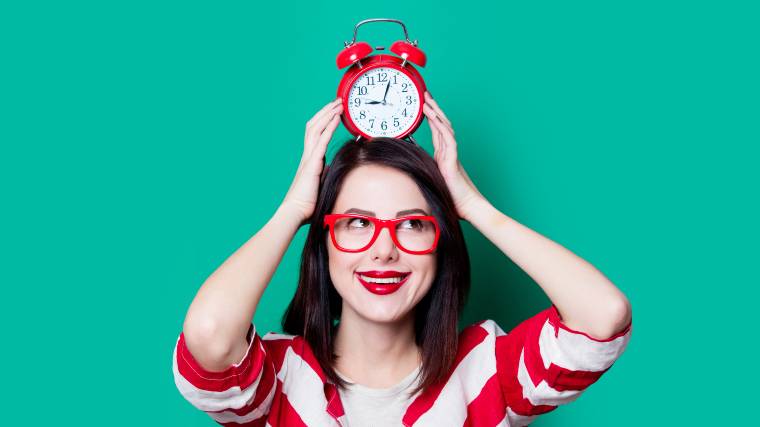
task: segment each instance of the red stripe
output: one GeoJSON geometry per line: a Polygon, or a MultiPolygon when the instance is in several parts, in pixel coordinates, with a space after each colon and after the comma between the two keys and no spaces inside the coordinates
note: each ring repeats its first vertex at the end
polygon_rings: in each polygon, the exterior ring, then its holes
{"type": "Polygon", "coordinates": [[[345,415],[345,412],[341,402],[337,388],[334,384],[330,383],[325,383],[324,388],[325,392],[325,396],[328,402],[327,407],[327,412],[334,418],[339,418],[345,415]]]}
{"type": "Polygon", "coordinates": [[[298,336],[293,339],[292,347],[293,351],[301,357],[319,377],[324,384],[326,381],[326,376],[313,353],[311,348],[302,336],[298,336]]]}
{"type": "Polygon", "coordinates": [[[308,427],[298,414],[295,409],[288,400],[286,395],[282,391],[282,382],[277,379],[277,388],[271,410],[267,421],[274,427],[280,426],[297,427],[308,427]]]}
{"type": "Polygon", "coordinates": [[[607,370],[599,371],[575,371],[567,369],[552,363],[546,373],[546,381],[552,388],[558,391],[575,390],[584,390],[599,379],[607,370]]]}
{"type": "Polygon", "coordinates": [[[404,426],[409,426],[413,424],[426,412],[431,408],[437,399],[440,393],[463,358],[487,337],[488,332],[477,324],[466,328],[460,333],[459,337],[458,350],[454,365],[449,373],[444,380],[440,381],[416,398],[409,407],[402,420],[404,426]]]}
{"type": "Polygon", "coordinates": [[[280,372],[281,371],[285,356],[288,348],[292,346],[293,342],[293,338],[287,338],[283,337],[273,338],[271,334],[267,334],[262,338],[262,342],[267,353],[273,361],[276,372],[280,372]]]}
{"type": "Polygon", "coordinates": [[[463,425],[466,427],[492,427],[498,424],[506,415],[506,406],[504,403],[497,376],[493,375],[486,383],[478,396],[467,406],[467,417],[463,425]]]}
{"type": "Polygon", "coordinates": [[[610,342],[624,335],[630,331],[632,324],[632,320],[621,330],[612,336],[605,339],[601,339],[595,338],[583,332],[572,329],[563,323],[559,314],[558,309],[552,303],[551,307],[546,310],[550,323],[555,327],[555,336],[558,336],[558,329],[563,329],[571,333],[582,335],[593,341],[600,342],[610,342]]]}
{"type": "MultiPolygon", "coordinates": [[[[549,369],[545,368],[545,364],[540,351],[539,337],[547,319],[555,328],[555,334],[557,334],[557,328],[563,328],[575,334],[579,333],[568,328],[559,320],[557,308],[553,305],[548,309],[543,311],[547,316],[541,316],[541,323],[537,321],[531,324],[529,338],[524,343],[524,362],[529,375],[534,385],[538,385],[541,381],[545,381],[548,385],[558,391],[573,390],[582,390],[597,381],[606,370],[600,371],[590,371],[572,370],[550,363],[549,369]]],[[[594,340],[600,342],[609,340],[594,340]]]]}
{"type": "MultiPolygon", "coordinates": [[[[524,351],[523,355],[525,365],[532,383],[536,387],[540,382],[544,381],[551,387],[558,391],[571,390],[583,390],[600,378],[605,371],[591,371],[571,370],[560,366],[550,362],[549,369],[545,368],[545,364],[540,352],[539,336],[540,330],[536,331],[531,329],[530,337],[524,344],[524,351]]],[[[519,366],[519,354],[517,354],[518,359],[515,363],[519,366]]]]}
{"type": "Polygon", "coordinates": [[[224,391],[236,386],[245,388],[252,384],[256,379],[265,362],[266,355],[262,348],[258,334],[254,335],[254,340],[243,361],[237,367],[232,365],[222,371],[210,371],[203,368],[192,355],[186,345],[183,332],[181,334],[177,346],[177,362],[179,373],[194,386],[203,390],[217,392],[224,391]]]}
{"type": "MultiPolygon", "coordinates": [[[[248,404],[240,408],[230,408],[225,411],[230,411],[240,416],[243,416],[248,414],[257,408],[270,394],[272,387],[275,387],[276,376],[274,370],[268,367],[263,372],[262,377],[255,393],[254,399],[248,404]]],[[[217,412],[222,412],[226,410],[216,411],[217,412]]]]}
{"type": "MultiPolygon", "coordinates": [[[[521,323],[507,334],[496,338],[496,356],[497,374],[503,395],[504,402],[516,413],[523,415],[535,415],[549,412],[557,407],[552,405],[532,405],[529,400],[523,397],[523,388],[517,377],[520,355],[524,345],[535,342],[535,346],[538,347],[538,339],[542,327],[547,318],[547,309],[521,323]]],[[[529,353],[526,349],[526,365],[529,353]]],[[[540,356],[538,359],[540,364],[540,356]]]]}

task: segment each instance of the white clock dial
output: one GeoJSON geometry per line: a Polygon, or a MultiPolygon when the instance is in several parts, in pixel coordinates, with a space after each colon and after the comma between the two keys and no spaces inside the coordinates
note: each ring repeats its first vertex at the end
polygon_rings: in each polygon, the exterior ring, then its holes
{"type": "Polygon", "coordinates": [[[348,112],[353,122],[362,132],[373,137],[382,136],[398,136],[404,133],[412,127],[416,120],[420,106],[420,95],[416,86],[408,76],[402,72],[388,67],[379,67],[370,70],[360,76],[355,82],[350,89],[348,101],[348,112]]]}

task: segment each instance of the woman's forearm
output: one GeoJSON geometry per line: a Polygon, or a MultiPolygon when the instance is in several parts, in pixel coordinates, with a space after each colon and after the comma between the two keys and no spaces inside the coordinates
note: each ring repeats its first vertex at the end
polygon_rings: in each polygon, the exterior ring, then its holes
{"type": "Polygon", "coordinates": [[[622,292],[592,265],[564,247],[521,224],[499,211],[484,199],[478,199],[477,205],[467,219],[506,255],[529,275],[543,290],[557,308],[564,323],[569,327],[586,333],[596,338],[604,339],[613,335],[629,323],[631,318],[631,309],[629,301],[622,292]]]}
{"type": "Polygon", "coordinates": [[[259,301],[289,245],[300,226],[300,218],[290,205],[282,204],[270,220],[252,237],[218,267],[205,281],[197,293],[186,315],[183,330],[188,348],[200,363],[210,369],[224,367],[237,358],[246,341],[246,335],[259,301]]]}

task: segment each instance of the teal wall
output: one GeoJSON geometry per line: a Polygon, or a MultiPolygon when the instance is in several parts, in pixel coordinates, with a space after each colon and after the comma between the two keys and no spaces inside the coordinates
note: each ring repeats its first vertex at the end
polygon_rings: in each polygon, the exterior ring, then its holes
{"type": "MultiPolygon", "coordinates": [[[[70,419],[80,425],[215,425],[180,396],[171,377],[171,354],[186,311],[203,279],[268,220],[287,190],[299,160],[305,121],[333,96],[342,72],[335,68],[335,56],[360,19],[392,16],[404,20],[430,59],[423,78],[455,126],[462,162],[481,191],[503,212],[574,251],[600,269],[630,297],[634,311],[634,333],[628,349],[608,373],[580,399],[541,418],[534,426],[728,425],[750,419],[757,380],[754,314],[757,289],[759,95],[758,6],[754,1],[639,1],[623,2],[309,2],[260,5],[253,2],[7,2],[0,6],[0,235],[3,413],[0,425],[48,425],[70,419]]],[[[507,330],[550,303],[538,286],[469,224],[464,225],[473,260],[473,290],[463,323],[492,317],[507,330]]],[[[255,318],[259,331],[278,330],[280,316],[294,290],[305,228],[299,232],[265,294],[255,318]]],[[[360,36],[377,45],[400,38],[398,28],[379,25],[360,29],[360,36]]],[[[432,150],[427,124],[416,134],[424,148],[432,150]]],[[[348,137],[341,126],[334,142],[348,137]]]]}

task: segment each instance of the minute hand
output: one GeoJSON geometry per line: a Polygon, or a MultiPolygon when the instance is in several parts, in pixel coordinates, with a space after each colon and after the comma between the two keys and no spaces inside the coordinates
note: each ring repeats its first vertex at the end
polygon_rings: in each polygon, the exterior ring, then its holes
{"type": "Polygon", "coordinates": [[[382,101],[382,104],[386,104],[386,99],[390,84],[390,82],[389,80],[387,86],[386,84],[386,89],[384,95],[384,97],[382,101]]]}

